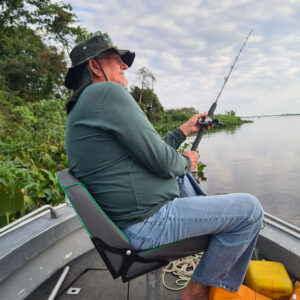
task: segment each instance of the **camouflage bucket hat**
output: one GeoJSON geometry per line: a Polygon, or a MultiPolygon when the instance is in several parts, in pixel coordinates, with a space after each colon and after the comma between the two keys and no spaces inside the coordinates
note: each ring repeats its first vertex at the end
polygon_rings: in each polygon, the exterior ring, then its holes
{"type": "Polygon", "coordinates": [[[95,36],[90,39],[83,42],[74,47],[70,54],[70,57],[72,62],[72,66],[69,70],[65,78],[65,86],[72,90],[76,90],[78,86],[77,84],[82,74],[81,72],[85,64],[91,59],[97,56],[103,52],[111,49],[115,51],[120,55],[122,60],[130,67],[133,62],[135,57],[135,53],[128,50],[121,50],[114,46],[113,46],[111,42],[105,38],[101,36],[95,36]]]}

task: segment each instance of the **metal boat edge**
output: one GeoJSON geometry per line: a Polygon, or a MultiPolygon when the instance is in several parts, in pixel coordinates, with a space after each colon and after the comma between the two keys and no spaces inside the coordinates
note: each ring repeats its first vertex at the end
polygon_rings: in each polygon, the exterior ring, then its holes
{"type": "MultiPolygon", "coordinates": [[[[51,207],[42,208],[0,229],[0,281],[1,299],[5,300],[16,299],[24,299],[62,267],[94,247],[72,208],[65,203],[53,208],[51,207]]],[[[265,226],[261,231],[257,244],[260,254],[268,259],[283,263],[290,274],[299,279],[300,277],[300,229],[293,225],[278,218],[266,213],[265,216],[265,226]]]]}
{"type": "Polygon", "coordinates": [[[90,250],[94,247],[72,208],[65,203],[54,208],[57,218],[51,216],[50,210],[44,211],[26,218],[15,226],[14,222],[0,229],[0,281],[1,299],[5,300],[18,299],[24,299],[29,295],[41,284],[59,269],[66,264],[90,250]]]}

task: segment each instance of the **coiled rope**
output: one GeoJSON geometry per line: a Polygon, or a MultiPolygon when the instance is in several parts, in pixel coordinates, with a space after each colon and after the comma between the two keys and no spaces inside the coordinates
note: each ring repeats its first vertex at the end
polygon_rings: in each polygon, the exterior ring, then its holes
{"type": "Polygon", "coordinates": [[[163,268],[162,273],[162,282],[164,287],[170,290],[177,291],[182,289],[187,285],[190,280],[193,273],[201,258],[203,253],[201,251],[201,253],[191,256],[173,261],[170,262],[167,266],[163,268]],[[171,287],[166,284],[165,277],[167,273],[172,273],[179,278],[175,280],[175,284],[179,287],[171,287]]]}

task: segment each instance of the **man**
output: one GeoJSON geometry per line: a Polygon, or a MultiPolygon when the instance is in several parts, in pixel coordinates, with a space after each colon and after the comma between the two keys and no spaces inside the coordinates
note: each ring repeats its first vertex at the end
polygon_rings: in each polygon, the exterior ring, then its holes
{"type": "Polygon", "coordinates": [[[147,249],[181,239],[207,234],[211,235],[209,246],[196,269],[191,280],[182,293],[182,299],[208,299],[208,286],[218,286],[231,291],[237,291],[241,285],[261,227],[263,212],[261,205],[254,196],[247,194],[232,194],[202,197],[199,185],[185,174],[197,167],[198,157],[196,152],[188,150],[181,155],[176,151],[181,143],[191,134],[196,133],[199,129],[197,123],[198,119],[207,114],[197,114],[184,124],[162,139],[160,137],[137,104],[125,88],[128,83],[123,73],[132,65],[135,54],[127,50],[120,50],[101,37],[95,37],[77,46],[71,52],[73,67],[69,69],[65,82],[66,86],[75,91],[67,104],[68,116],[66,130],[66,148],[70,169],[86,186],[105,212],[125,232],[134,249],[147,249]]]}

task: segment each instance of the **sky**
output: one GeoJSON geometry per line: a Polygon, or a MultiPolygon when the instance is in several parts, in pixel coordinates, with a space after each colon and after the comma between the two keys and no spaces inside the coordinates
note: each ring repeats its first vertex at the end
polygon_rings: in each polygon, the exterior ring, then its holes
{"type": "Polygon", "coordinates": [[[300,0],[158,0],[147,1],[143,0],[67,0],[63,2],[71,4],[81,26],[92,32],[99,31],[108,33],[117,48],[135,50],[136,56],[133,66],[126,71],[129,85],[139,85],[136,73],[141,67],[147,67],[156,78],[154,90],[164,108],[194,107],[200,112],[207,112],[210,106],[214,102],[237,55],[250,30],[253,31],[239,58],[218,102],[216,113],[233,110],[240,116],[269,115],[275,114],[300,113],[300,0]]]}

